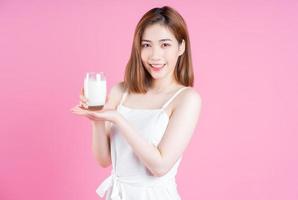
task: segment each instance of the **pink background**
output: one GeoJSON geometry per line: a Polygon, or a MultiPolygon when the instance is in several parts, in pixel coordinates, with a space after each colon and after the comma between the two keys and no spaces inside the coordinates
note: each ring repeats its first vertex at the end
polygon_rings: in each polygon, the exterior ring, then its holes
{"type": "Polygon", "coordinates": [[[297,124],[298,76],[298,41],[298,6],[297,1],[175,1],[127,1],[123,4],[118,1],[74,0],[29,1],[4,0],[0,2],[0,82],[1,96],[0,111],[1,129],[0,152],[0,200],[39,199],[47,200],[100,199],[94,192],[103,179],[109,175],[110,168],[102,169],[93,158],[91,147],[91,127],[88,119],[79,117],[70,113],[69,109],[78,103],[84,75],[88,71],[105,71],[108,81],[108,88],[122,80],[124,69],[130,54],[133,33],[136,23],[147,10],[157,6],[170,5],[177,9],[184,17],[189,27],[196,80],[195,87],[202,96],[203,106],[199,122],[191,144],[187,149],[177,177],[178,187],[183,200],[298,200],[298,128],[297,124]]]}

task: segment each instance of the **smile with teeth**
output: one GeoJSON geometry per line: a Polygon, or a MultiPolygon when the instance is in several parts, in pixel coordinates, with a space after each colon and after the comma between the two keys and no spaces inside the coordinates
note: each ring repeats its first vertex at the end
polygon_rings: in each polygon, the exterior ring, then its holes
{"type": "Polygon", "coordinates": [[[159,71],[160,70],[166,65],[164,64],[150,64],[151,68],[155,71],[159,71]]]}

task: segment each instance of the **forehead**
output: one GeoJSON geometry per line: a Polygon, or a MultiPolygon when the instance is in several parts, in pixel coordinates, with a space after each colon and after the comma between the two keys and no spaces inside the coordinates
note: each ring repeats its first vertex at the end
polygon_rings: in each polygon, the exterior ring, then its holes
{"type": "Polygon", "coordinates": [[[170,39],[174,41],[176,41],[176,39],[172,32],[166,27],[162,25],[158,24],[154,24],[146,27],[142,36],[142,40],[147,40],[154,41],[152,42],[158,41],[162,39],[170,39]]]}

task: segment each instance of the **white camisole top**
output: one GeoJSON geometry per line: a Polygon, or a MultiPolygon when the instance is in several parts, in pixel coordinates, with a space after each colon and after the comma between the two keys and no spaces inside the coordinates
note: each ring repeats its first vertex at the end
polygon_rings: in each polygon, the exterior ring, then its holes
{"type": "MultiPolygon", "coordinates": [[[[111,134],[110,136],[111,146],[112,171],[110,176],[106,178],[96,190],[97,194],[102,198],[106,193],[106,200],[181,200],[177,190],[175,177],[182,158],[182,156],[178,159],[171,169],[164,175],[160,177],[153,176],[150,172],[134,153],[133,150],[119,132],[120,131],[113,123],[111,130],[111,134]]],[[[163,137],[169,121],[169,117],[165,110],[165,109],[173,100],[178,94],[188,87],[182,87],[159,109],[137,109],[124,106],[123,103],[127,95],[127,91],[123,94],[120,103],[117,107],[117,111],[132,125],[145,140],[157,146],[163,137]]]]}

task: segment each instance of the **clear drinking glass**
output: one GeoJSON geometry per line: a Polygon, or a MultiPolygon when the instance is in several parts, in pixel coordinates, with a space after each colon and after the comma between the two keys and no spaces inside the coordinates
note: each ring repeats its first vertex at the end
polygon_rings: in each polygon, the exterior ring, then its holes
{"type": "Polygon", "coordinates": [[[93,110],[102,109],[105,103],[106,99],[107,92],[106,79],[103,72],[95,73],[97,72],[87,72],[84,81],[84,94],[85,96],[88,100],[87,104],[89,109],[93,110]]]}

